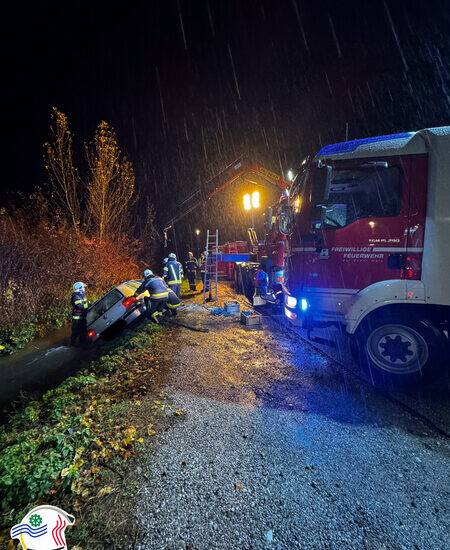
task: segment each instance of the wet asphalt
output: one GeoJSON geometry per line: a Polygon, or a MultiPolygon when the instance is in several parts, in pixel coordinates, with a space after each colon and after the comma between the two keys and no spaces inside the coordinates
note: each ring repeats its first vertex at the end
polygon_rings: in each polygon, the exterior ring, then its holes
{"type": "MultiPolygon", "coordinates": [[[[167,392],[174,406],[184,412],[179,422],[157,436],[156,447],[145,460],[142,487],[136,512],[142,535],[139,549],[284,549],[443,550],[450,547],[449,450],[448,441],[361,381],[338,368],[333,360],[294,335],[273,318],[264,318],[261,328],[247,330],[236,317],[215,317],[196,300],[189,300],[179,316],[183,323],[209,328],[209,333],[195,332],[182,328],[172,329],[158,351],[167,370],[167,392]]],[[[231,293],[227,289],[220,299],[228,299],[231,293]]]]}

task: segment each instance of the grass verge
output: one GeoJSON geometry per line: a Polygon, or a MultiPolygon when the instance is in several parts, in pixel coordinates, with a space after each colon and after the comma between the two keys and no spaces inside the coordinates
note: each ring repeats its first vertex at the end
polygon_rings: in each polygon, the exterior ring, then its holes
{"type": "Polygon", "coordinates": [[[58,387],[45,393],[41,399],[27,402],[21,411],[14,413],[7,424],[0,428],[0,481],[2,542],[9,540],[9,528],[21,520],[27,511],[40,504],[49,503],[63,508],[77,516],[76,525],[67,533],[70,543],[93,548],[120,541],[119,547],[132,546],[138,537],[137,526],[133,525],[134,500],[139,483],[136,474],[139,456],[151,443],[157,428],[173,422],[183,411],[170,411],[171,407],[161,389],[164,375],[157,356],[151,354],[165,329],[145,321],[135,327],[127,329],[120,336],[102,348],[101,355],[75,376],[69,378],[58,387]]]}

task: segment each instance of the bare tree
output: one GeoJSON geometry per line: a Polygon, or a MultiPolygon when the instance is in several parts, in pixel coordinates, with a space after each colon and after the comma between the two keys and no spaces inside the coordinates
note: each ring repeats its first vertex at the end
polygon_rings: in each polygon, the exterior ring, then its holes
{"type": "Polygon", "coordinates": [[[93,142],[85,144],[86,155],[90,173],[87,188],[88,193],[87,202],[87,216],[89,225],[92,232],[97,234],[102,239],[107,236],[121,234],[127,227],[130,208],[136,199],[134,191],[135,176],[131,162],[122,154],[118,146],[116,134],[113,128],[109,126],[107,122],[102,121],[97,128],[93,142]]]}
{"type": "Polygon", "coordinates": [[[69,223],[78,231],[80,222],[79,177],[77,169],[73,166],[72,145],[72,135],[69,129],[67,117],[54,106],[51,118],[53,123],[50,127],[51,133],[51,141],[44,143],[45,152],[44,157],[52,194],[58,207],[62,210],[69,223]]]}
{"type": "Polygon", "coordinates": [[[154,206],[147,197],[146,202],[146,216],[139,216],[134,231],[142,245],[140,256],[142,260],[144,260],[145,265],[152,265],[155,259],[155,255],[158,245],[161,241],[161,236],[156,225],[156,211],[154,206]]]}

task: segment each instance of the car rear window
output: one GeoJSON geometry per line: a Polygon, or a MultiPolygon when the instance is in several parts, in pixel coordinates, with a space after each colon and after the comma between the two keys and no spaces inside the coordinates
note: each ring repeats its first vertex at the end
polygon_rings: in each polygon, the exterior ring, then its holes
{"type": "Polygon", "coordinates": [[[124,297],[118,289],[111,290],[111,291],[98,301],[88,310],[86,318],[87,320],[87,325],[89,325],[96,321],[100,316],[104,314],[113,306],[124,297]]]}

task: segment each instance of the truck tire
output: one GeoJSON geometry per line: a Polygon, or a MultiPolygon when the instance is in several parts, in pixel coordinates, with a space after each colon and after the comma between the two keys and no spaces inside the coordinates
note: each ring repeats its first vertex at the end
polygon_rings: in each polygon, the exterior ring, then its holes
{"type": "Polygon", "coordinates": [[[409,312],[403,314],[387,312],[383,314],[379,313],[369,317],[361,323],[351,341],[351,348],[354,359],[365,371],[369,379],[374,385],[382,387],[402,387],[417,384],[427,383],[439,376],[445,366],[445,354],[447,347],[447,340],[441,331],[429,321],[409,312]]]}

